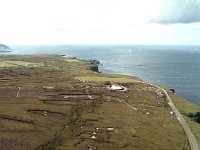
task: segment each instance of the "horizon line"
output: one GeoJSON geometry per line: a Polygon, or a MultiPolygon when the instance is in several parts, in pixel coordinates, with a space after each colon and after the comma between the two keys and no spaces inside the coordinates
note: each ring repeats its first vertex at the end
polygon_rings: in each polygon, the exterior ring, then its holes
{"type": "Polygon", "coordinates": [[[94,44],[96,43],[90,44],[86,43],[86,44],[81,43],[71,44],[62,44],[58,43],[60,44],[6,44],[4,45],[13,46],[200,46],[200,43],[199,45],[197,44],[120,44],[114,43],[98,44],[94,44]]]}

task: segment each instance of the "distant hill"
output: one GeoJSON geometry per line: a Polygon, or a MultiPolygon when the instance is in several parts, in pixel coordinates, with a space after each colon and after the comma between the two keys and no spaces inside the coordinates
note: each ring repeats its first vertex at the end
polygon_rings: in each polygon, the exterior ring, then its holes
{"type": "Polygon", "coordinates": [[[0,44],[0,51],[10,51],[11,50],[8,46],[4,44],[0,44]]]}

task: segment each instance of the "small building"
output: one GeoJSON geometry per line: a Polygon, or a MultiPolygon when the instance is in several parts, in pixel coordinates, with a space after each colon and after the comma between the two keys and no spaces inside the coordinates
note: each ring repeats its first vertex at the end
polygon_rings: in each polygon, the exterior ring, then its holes
{"type": "Polygon", "coordinates": [[[123,90],[125,89],[120,86],[121,85],[113,84],[115,85],[111,85],[110,88],[112,90],[123,90]]]}
{"type": "Polygon", "coordinates": [[[122,86],[118,84],[110,84],[108,87],[109,90],[114,91],[127,91],[127,88],[122,86]]]}
{"type": "Polygon", "coordinates": [[[97,138],[93,135],[92,134],[91,139],[95,139],[97,138]]]}
{"type": "Polygon", "coordinates": [[[107,131],[114,131],[114,128],[113,127],[109,127],[108,126],[107,131]]]}
{"type": "Polygon", "coordinates": [[[54,87],[48,86],[44,86],[41,88],[46,89],[54,89],[54,87]]]}

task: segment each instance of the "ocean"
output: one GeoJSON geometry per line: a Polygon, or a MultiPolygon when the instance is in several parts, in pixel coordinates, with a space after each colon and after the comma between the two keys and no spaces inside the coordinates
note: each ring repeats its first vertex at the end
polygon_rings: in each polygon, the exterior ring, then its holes
{"type": "Polygon", "coordinates": [[[196,104],[200,105],[200,46],[162,46],[125,45],[51,45],[47,46],[10,46],[13,50],[10,54],[63,54],[68,56],[72,56],[83,59],[97,59],[104,65],[99,69],[103,72],[108,73],[114,73],[130,75],[138,76],[143,80],[149,82],[158,84],[162,84],[171,88],[175,89],[176,93],[196,104]]]}

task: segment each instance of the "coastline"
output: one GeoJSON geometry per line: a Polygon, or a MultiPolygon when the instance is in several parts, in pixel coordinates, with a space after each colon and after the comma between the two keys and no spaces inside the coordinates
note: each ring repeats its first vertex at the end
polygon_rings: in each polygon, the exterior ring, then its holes
{"type": "MultiPolygon", "coordinates": [[[[183,129],[187,137],[190,144],[192,150],[199,150],[200,142],[200,141],[197,142],[197,137],[199,140],[198,134],[197,135],[194,133],[192,131],[191,124],[189,127],[187,118],[185,121],[185,115],[184,117],[182,116],[187,114],[184,114],[177,109],[176,106],[171,98],[168,93],[168,92],[172,93],[169,89],[168,87],[167,90],[165,86],[165,89],[160,86],[155,84],[149,83],[146,81],[141,80],[142,83],[147,84],[148,84],[157,88],[161,89],[165,94],[168,100],[168,103],[172,110],[174,112],[179,123],[183,129]]],[[[100,69],[98,68],[100,63],[99,61],[97,60],[92,60],[95,62],[99,62],[98,64],[93,63],[97,69],[94,70],[91,68],[92,71],[99,73],[105,73],[103,72],[99,72],[100,69]]],[[[186,99],[187,103],[192,103],[190,104],[196,105],[197,108],[198,106],[200,111],[200,107],[197,105],[187,100],[186,99]]],[[[134,76],[125,75],[128,77],[132,77],[134,76]]],[[[114,73],[109,73],[108,71],[108,74],[112,74],[114,73]]],[[[117,75],[122,75],[123,77],[123,74],[119,74],[117,75]]],[[[136,109],[135,107],[132,108],[136,109]]],[[[89,60],[87,61],[92,61],[90,60],[89,60]]],[[[138,79],[140,78],[138,77],[137,77],[138,79]]],[[[132,107],[131,104],[130,107],[132,107]]],[[[101,65],[103,65],[102,63],[101,65]]],[[[175,92],[174,94],[176,94],[175,92]]]]}
{"type": "MultiPolygon", "coordinates": [[[[169,91],[171,93],[172,93],[169,89],[168,87],[167,89],[168,91],[167,93],[166,88],[165,86],[165,89],[159,86],[160,85],[154,85],[156,84],[149,83],[145,81],[142,81],[142,83],[151,85],[152,86],[156,87],[162,90],[165,94],[168,100],[168,103],[172,110],[174,112],[179,123],[182,127],[185,133],[188,138],[188,140],[190,144],[192,150],[199,150],[200,142],[200,141],[197,142],[197,138],[199,139],[199,135],[192,132],[193,128],[191,128],[191,124],[189,127],[188,123],[188,119],[185,120],[183,116],[183,115],[187,115],[186,114],[177,109],[173,101],[169,95],[168,94],[169,91]]],[[[192,103],[190,104],[196,105],[197,108],[198,106],[200,111],[200,107],[197,105],[187,100],[186,99],[187,103],[192,103]]],[[[122,73],[121,75],[123,75],[122,73]]]]}
{"type": "MultiPolygon", "coordinates": [[[[196,134],[198,133],[193,131],[197,131],[197,129],[193,128],[192,121],[189,121],[189,117],[184,115],[187,115],[188,113],[192,113],[192,112],[183,112],[184,107],[182,108],[179,107],[181,106],[177,106],[180,108],[178,109],[177,110],[176,105],[179,105],[175,100],[175,102],[173,101],[175,99],[174,97],[172,100],[170,96],[171,95],[173,95],[173,94],[169,89],[171,89],[166,87],[166,85],[164,89],[163,87],[162,89],[163,85],[158,85],[151,83],[142,80],[142,83],[151,85],[152,86],[159,88],[164,92],[169,102],[169,106],[170,106],[172,110],[175,114],[178,121],[182,127],[185,133],[188,138],[188,140],[192,149],[193,150],[199,150],[200,144],[200,134],[196,134]],[[198,143],[197,140],[197,139],[199,139],[198,143]],[[167,93],[171,93],[169,96],[169,94],[167,93]]],[[[192,104],[194,108],[200,111],[200,106],[199,106],[196,104],[192,103],[192,102],[182,98],[182,100],[189,104],[190,105],[192,104]]],[[[123,75],[122,73],[121,75],[123,75]]],[[[194,124],[196,124],[195,122],[194,124]]],[[[200,130],[200,127],[199,128],[200,130]]]]}
{"type": "Polygon", "coordinates": [[[173,100],[171,98],[166,90],[160,87],[153,84],[150,84],[161,89],[165,94],[168,100],[168,103],[172,110],[175,114],[178,121],[182,127],[187,137],[190,144],[192,150],[199,150],[199,145],[198,147],[199,143],[197,141],[196,137],[195,137],[193,132],[191,130],[189,126],[185,120],[182,115],[179,111],[174,104],[173,100]]]}
{"type": "Polygon", "coordinates": [[[194,48],[189,46],[188,47],[174,46],[169,47],[167,46],[162,47],[158,46],[150,46],[128,45],[121,46],[119,45],[108,46],[104,45],[100,46],[100,45],[63,45],[49,45],[21,46],[12,46],[13,51],[12,54],[40,54],[41,52],[47,54],[64,54],[84,59],[90,59],[90,58],[104,61],[105,66],[102,66],[103,72],[111,71],[113,73],[117,73],[129,75],[135,75],[141,77],[143,80],[158,84],[162,84],[175,89],[178,94],[184,97],[190,101],[200,106],[200,98],[198,92],[199,86],[198,81],[200,81],[198,69],[199,59],[200,57],[199,52],[194,51],[194,48]],[[186,62],[183,60],[192,60],[186,62]],[[127,52],[131,49],[131,53],[127,52]],[[190,70],[189,72],[186,70],[190,70]],[[192,74],[189,73],[192,72],[192,74]]]}
{"type": "MultiPolygon", "coordinates": [[[[141,150],[148,147],[155,148],[164,146],[170,148],[170,146],[168,142],[175,143],[171,148],[179,147],[188,147],[187,140],[180,126],[177,121],[176,117],[170,114],[171,109],[166,104],[165,96],[156,92],[158,90],[162,93],[158,88],[154,88],[150,85],[141,83],[142,82],[138,77],[113,74],[108,74],[93,72],[91,67],[96,65],[91,63],[91,61],[72,58],[66,58],[56,55],[24,55],[22,56],[8,56],[0,57],[1,60],[0,67],[2,73],[1,78],[2,85],[6,86],[0,88],[0,92],[7,90],[8,96],[6,93],[0,100],[2,107],[12,111],[1,110],[0,114],[4,114],[3,118],[8,118],[5,123],[15,117],[17,120],[28,123],[33,122],[29,128],[23,125],[24,130],[30,130],[33,126],[36,131],[39,130],[41,131],[39,136],[43,137],[43,134],[56,134],[56,141],[54,136],[50,136],[43,139],[39,149],[43,149],[56,146],[59,146],[59,139],[63,142],[62,146],[74,146],[73,142],[85,140],[81,144],[75,145],[80,149],[86,143],[97,145],[105,148],[110,146],[119,148],[125,146],[128,148],[139,146],[141,150]],[[107,85],[114,83],[121,85],[129,89],[127,92],[112,92],[107,89],[107,85]],[[11,97],[15,87],[20,85],[22,89],[18,98],[11,97]],[[105,135],[101,132],[96,130],[97,127],[103,128],[108,127],[109,130],[115,130],[114,132],[110,131],[105,135]],[[90,140],[90,134],[94,131],[97,135],[93,135],[96,139],[90,140]],[[19,104],[16,110],[12,110],[17,101],[19,104]],[[52,126],[51,124],[57,120],[58,124],[52,126]],[[46,132],[44,125],[51,129],[46,132]],[[8,105],[5,100],[12,100],[8,105]],[[97,143],[100,139],[104,144],[97,143]],[[135,140],[140,140],[137,142],[131,142],[135,140]],[[124,137],[125,134],[129,137],[124,137]],[[163,136],[166,138],[161,139],[163,136]],[[147,133],[151,133],[149,136],[147,133]],[[12,77],[14,74],[15,78],[12,77]],[[163,126],[163,128],[158,127],[163,126]],[[166,132],[169,134],[164,134],[166,132]]],[[[17,132],[19,127],[15,122],[17,132]]],[[[35,134],[30,132],[30,135],[35,134]]],[[[34,136],[32,140],[35,141],[34,136]]]]}

